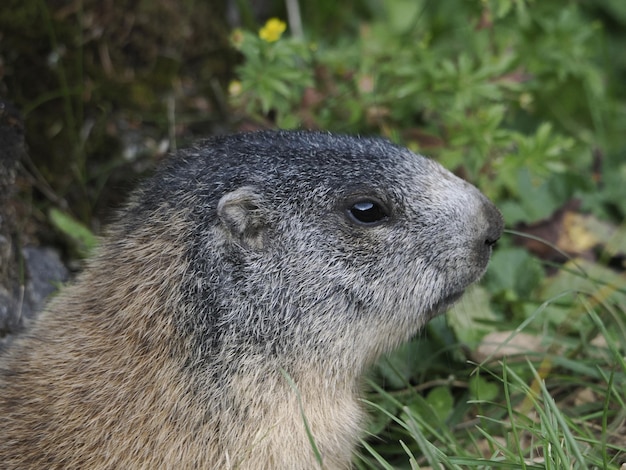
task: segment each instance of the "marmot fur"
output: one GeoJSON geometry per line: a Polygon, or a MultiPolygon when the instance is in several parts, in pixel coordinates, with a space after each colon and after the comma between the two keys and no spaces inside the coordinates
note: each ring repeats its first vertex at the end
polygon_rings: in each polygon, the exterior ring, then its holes
{"type": "Polygon", "coordinates": [[[174,155],[165,166],[139,188],[109,230],[95,256],[74,283],[63,290],[0,358],[0,462],[3,469],[306,469],[319,467],[302,419],[303,415],[326,469],[349,468],[364,416],[358,401],[361,373],[378,357],[416,334],[427,320],[450,305],[486,269],[492,246],[502,232],[502,217],[496,208],[475,188],[433,162],[385,140],[305,132],[260,132],[210,139],[174,155]]]}

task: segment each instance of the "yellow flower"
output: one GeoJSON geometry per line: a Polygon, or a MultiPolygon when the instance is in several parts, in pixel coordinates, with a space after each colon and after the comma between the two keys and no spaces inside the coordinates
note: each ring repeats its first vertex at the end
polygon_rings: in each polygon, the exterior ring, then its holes
{"type": "Polygon", "coordinates": [[[529,110],[532,108],[533,102],[534,100],[532,94],[528,93],[529,92],[524,92],[519,96],[519,100],[520,106],[522,109],[529,110]]]}
{"type": "Polygon", "coordinates": [[[228,90],[228,92],[231,97],[235,97],[241,94],[242,90],[242,86],[241,82],[237,80],[234,80],[229,83],[228,90]]]}
{"type": "Polygon", "coordinates": [[[287,26],[286,23],[276,18],[270,18],[266,23],[259,31],[259,37],[264,40],[268,42],[274,42],[278,40],[286,29],[287,26]]]}
{"type": "Polygon", "coordinates": [[[235,48],[240,49],[244,41],[244,35],[242,30],[238,28],[234,30],[233,30],[230,37],[231,41],[231,42],[235,48]]]}

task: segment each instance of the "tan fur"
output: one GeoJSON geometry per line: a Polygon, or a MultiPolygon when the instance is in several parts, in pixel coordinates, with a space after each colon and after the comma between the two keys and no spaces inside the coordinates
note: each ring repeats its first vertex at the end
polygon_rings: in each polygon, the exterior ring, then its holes
{"type": "MultiPolygon", "coordinates": [[[[338,389],[320,390],[319,376],[309,371],[299,378],[297,393],[285,380],[278,365],[269,376],[264,369],[256,376],[233,377],[233,387],[254,413],[244,421],[233,423],[205,419],[198,411],[187,377],[180,374],[182,353],[172,358],[168,348],[176,331],[157,312],[171,308],[179,299],[169,297],[168,286],[183,274],[186,267],[173,242],[177,234],[140,246],[124,246],[120,252],[137,254],[130,261],[108,253],[108,246],[81,278],[50,305],[26,337],[16,339],[14,358],[4,358],[3,365],[13,370],[29,370],[29,379],[26,383],[13,382],[3,390],[3,398],[19,394],[22,387],[35,388],[47,398],[23,403],[19,408],[0,417],[2,433],[0,456],[8,445],[31,446],[41,449],[55,449],[54,458],[46,468],[137,469],[179,469],[206,468],[237,469],[314,468],[318,466],[301,417],[303,411],[314,433],[315,444],[323,451],[325,468],[347,468],[361,419],[361,409],[355,405],[356,392],[350,384],[338,389]],[[34,427],[44,415],[54,431],[38,437],[34,427]],[[151,323],[137,325],[133,314],[144,310],[155,312],[151,323]],[[31,343],[33,337],[40,343],[25,352],[20,350],[21,343],[31,343]],[[81,400],[89,401],[89,415],[74,405],[81,400]],[[108,314],[116,312],[114,324],[107,321],[108,314]],[[94,288],[98,289],[96,303],[88,303],[94,295],[94,288]],[[215,431],[215,424],[225,428],[218,435],[215,431]],[[83,347],[89,347],[89,357],[84,357],[83,347]],[[161,448],[172,449],[164,455],[161,448]],[[302,410],[298,399],[298,392],[302,400],[302,410]],[[295,455],[292,449],[302,449],[295,455]]],[[[3,462],[2,468],[39,468],[39,461],[31,461],[28,452],[3,462]]],[[[182,227],[181,221],[170,220],[168,227],[182,227]]],[[[153,232],[146,232],[145,237],[152,239],[153,232]]]]}

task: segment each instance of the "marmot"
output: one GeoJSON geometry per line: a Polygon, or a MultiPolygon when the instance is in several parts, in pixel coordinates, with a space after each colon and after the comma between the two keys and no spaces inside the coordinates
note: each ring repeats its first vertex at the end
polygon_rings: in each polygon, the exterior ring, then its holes
{"type": "Polygon", "coordinates": [[[364,416],[358,400],[362,371],[378,357],[416,334],[426,321],[458,299],[466,287],[482,275],[503,225],[500,213],[475,187],[451,174],[436,163],[382,139],[339,136],[318,132],[265,131],[209,139],[178,153],[139,188],[109,230],[95,256],[74,283],[63,290],[0,358],[0,460],[3,469],[307,469],[322,466],[329,469],[349,468],[364,416]]]}

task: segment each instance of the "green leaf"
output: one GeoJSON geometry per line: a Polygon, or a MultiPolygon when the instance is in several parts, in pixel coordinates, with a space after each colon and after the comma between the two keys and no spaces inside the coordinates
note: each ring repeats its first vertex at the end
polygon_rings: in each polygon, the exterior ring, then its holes
{"type": "Polygon", "coordinates": [[[458,339],[469,346],[473,349],[480,341],[485,334],[495,330],[495,325],[497,317],[491,309],[490,304],[490,297],[487,291],[483,287],[475,286],[467,291],[461,300],[451,309],[447,313],[448,324],[454,331],[458,339]]]}
{"type": "Polygon", "coordinates": [[[492,401],[496,399],[500,392],[500,386],[487,380],[479,375],[475,375],[471,377],[469,384],[469,388],[472,399],[484,401],[492,401]]]}
{"type": "Polygon", "coordinates": [[[426,397],[426,402],[430,405],[442,422],[449,416],[452,411],[454,403],[454,399],[449,388],[445,386],[440,386],[432,389],[426,397]]]}
{"type": "Polygon", "coordinates": [[[396,0],[383,3],[386,7],[388,20],[391,31],[396,34],[403,34],[408,32],[413,26],[421,8],[422,8],[422,2],[413,0],[396,0]]]}
{"type": "Polygon", "coordinates": [[[76,250],[81,257],[87,257],[91,253],[98,243],[97,237],[83,224],[78,221],[68,214],[61,211],[53,207],[49,212],[49,219],[53,225],[67,237],[71,240],[76,250]]]}
{"type": "Polygon", "coordinates": [[[609,305],[617,305],[621,311],[626,311],[626,287],[622,276],[611,269],[582,259],[567,262],[556,276],[550,278],[544,283],[540,293],[541,297],[546,299],[559,297],[564,293],[571,292],[572,296],[565,300],[570,302],[563,302],[548,305],[538,318],[544,321],[565,328],[570,331],[586,331],[590,326],[590,321],[583,308],[578,307],[579,303],[576,299],[576,295],[580,294],[590,300],[592,304],[609,305]]]}
{"type": "Polygon", "coordinates": [[[516,298],[524,299],[529,298],[531,293],[541,282],[544,276],[543,271],[537,260],[530,255],[527,251],[521,248],[508,248],[506,249],[499,249],[494,252],[486,276],[485,282],[492,293],[500,293],[507,292],[516,298]]]}
{"type": "Polygon", "coordinates": [[[435,348],[431,341],[423,340],[416,340],[407,343],[382,358],[378,362],[378,371],[387,387],[391,389],[400,389],[406,387],[410,382],[412,378],[419,374],[420,371],[429,365],[424,363],[423,358],[433,356],[435,348]]]}

